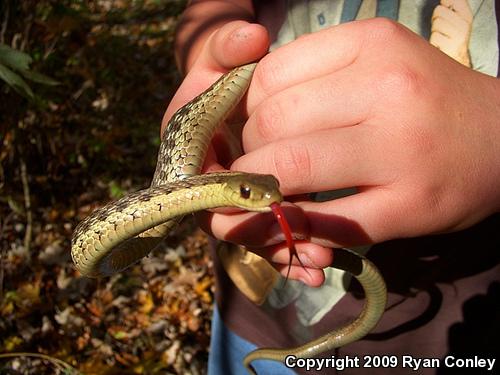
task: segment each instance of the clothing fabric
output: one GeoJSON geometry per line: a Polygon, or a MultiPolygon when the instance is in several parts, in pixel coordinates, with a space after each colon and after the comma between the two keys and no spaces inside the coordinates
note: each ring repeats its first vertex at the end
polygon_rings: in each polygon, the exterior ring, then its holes
{"type": "MultiPolygon", "coordinates": [[[[242,364],[246,355],[257,348],[257,346],[235,334],[224,325],[217,307],[215,307],[212,320],[212,324],[210,348],[210,353],[208,365],[208,375],[233,374],[240,374],[242,370],[242,364]]],[[[260,361],[254,361],[252,365],[258,374],[288,375],[292,375],[295,373],[280,362],[260,361]]]]}

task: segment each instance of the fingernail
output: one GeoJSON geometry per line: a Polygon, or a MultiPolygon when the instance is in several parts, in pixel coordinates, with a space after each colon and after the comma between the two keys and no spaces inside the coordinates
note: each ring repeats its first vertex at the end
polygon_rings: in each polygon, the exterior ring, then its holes
{"type": "MultiPolygon", "coordinates": [[[[281,227],[278,222],[273,222],[273,224],[269,227],[268,234],[268,235],[271,240],[278,241],[283,241],[285,240],[285,236],[281,228],[281,227]]],[[[302,234],[303,233],[292,232],[292,236],[295,242],[296,241],[300,240],[304,240],[306,239],[306,235],[302,234]]]]}
{"type": "Polygon", "coordinates": [[[285,239],[285,237],[283,233],[279,224],[278,223],[274,223],[269,227],[268,234],[268,235],[271,240],[280,241],[285,239]]]}
{"type": "Polygon", "coordinates": [[[297,255],[300,259],[304,266],[306,266],[312,268],[318,268],[318,267],[312,260],[307,253],[298,253],[297,255]]]}
{"type": "Polygon", "coordinates": [[[297,279],[299,280],[305,284],[308,285],[311,283],[312,279],[312,277],[308,274],[306,274],[301,276],[297,279]]]}

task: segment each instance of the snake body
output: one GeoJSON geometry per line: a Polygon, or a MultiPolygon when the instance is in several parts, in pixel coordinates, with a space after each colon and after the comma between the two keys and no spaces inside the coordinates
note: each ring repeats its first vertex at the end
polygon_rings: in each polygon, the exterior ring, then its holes
{"type": "MultiPolygon", "coordinates": [[[[90,277],[107,276],[126,268],[146,255],[156,246],[184,215],[206,209],[231,206],[253,211],[270,211],[270,204],[283,201],[277,180],[273,176],[232,172],[214,173],[199,175],[209,145],[214,132],[239,102],[247,91],[256,63],[236,68],[224,75],[209,88],[176,112],[171,119],[163,136],[159,151],[157,166],[150,188],[130,194],[95,211],[77,226],[73,235],[71,253],[75,265],[82,275],[90,277]]],[[[385,309],[386,299],[386,289],[384,281],[375,266],[367,259],[353,252],[344,249],[336,252],[333,267],[346,270],[359,280],[366,294],[366,301],[360,316],[352,322],[300,347],[287,349],[259,349],[250,353],[244,360],[245,365],[252,374],[251,362],[260,359],[283,361],[288,354],[303,358],[316,356],[328,350],[348,344],[366,335],[377,323],[385,309]]]]}
{"type": "Polygon", "coordinates": [[[251,365],[252,361],[264,359],[284,362],[289,355],[298,358],[311,358],[325,352],[351,343],[360,339],[370,332],[378,323],[385,309],[387,298],[387,292],[385,283],[380,273],[374,264],[366,258],[348,249],[336,249],[334,253],[334,260],[331,266],[348,272],[354,276],[360,283],[365,293],[365,303],[359,316],[351,322],[299,347],[281,349],[263,348],[255,350],[247,355],[244,359],[244,364],[250,374],[257,374],[251,365]]]}

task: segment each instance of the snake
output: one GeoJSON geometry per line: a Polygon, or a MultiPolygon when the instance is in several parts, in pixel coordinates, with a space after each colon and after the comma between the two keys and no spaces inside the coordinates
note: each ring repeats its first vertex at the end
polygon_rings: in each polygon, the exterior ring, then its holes
{"type": "MultiPolygon", "coordinates": [[[[243,98],[249,86],[257,63],[251,63],[234,68],[222,76],[206,90],[175,112],[162,135],[156,168],[149,188],[134,192],[95,210],[76,226],[71,241],[71,256],[76,268],[82,276],[93,277],[109,276],[124,270],[144,257],[157,246],[184,216],[198,211],[222,207],[234,207],[248,211],[263,212],[274,211],[284,199],[279,189],[279,182],[274,176],[230,171],[201,174],[203,163],[212,138],[218,128],[243,98]]],[[[290,355],[300,358],[310,358],[361,339],[375,327],[384,312],[387,300],[387,292],[384,280],[376,266],[364,256],[347,249],[335,249],[332,267],[347,271],[359,281],[365,293],[365,300],[361,313],[351,322],[301,346],[286,349],[262,348],[250,352],[242,361],[250,374],[256,374],[251,362],[264,359],[282,362],[290,355]]]]}

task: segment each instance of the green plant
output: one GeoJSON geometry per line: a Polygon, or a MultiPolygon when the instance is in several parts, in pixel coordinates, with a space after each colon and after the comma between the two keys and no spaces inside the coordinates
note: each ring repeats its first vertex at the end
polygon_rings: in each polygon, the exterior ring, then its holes
{"type": "Polygon", "coordinates": [[[17,92],[24,97],[30,99],[34,99],[34,94],[31,88],[23,78],[38,83],[46,85],[57,85],[59,82],[43,74],[33,71],[29,67],[33,60],[28,54],[12,48],[4,44],[0,44],[0,78],[4,81],[17,92]]]}

